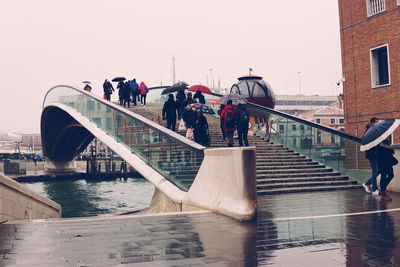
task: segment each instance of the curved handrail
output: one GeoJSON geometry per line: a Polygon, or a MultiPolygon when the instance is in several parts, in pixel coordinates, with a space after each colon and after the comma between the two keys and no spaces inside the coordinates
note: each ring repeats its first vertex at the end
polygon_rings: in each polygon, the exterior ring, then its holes
{"type": "Polygon", "coordinates": [[[125,109],[117,105],[105,100],[98,96],[83,90],[67,85],[56,85],[49,89],[46,94],[42,104],[42,108],[44,108],[47,96],[51,91],[57,88],[67,87],[92,98],[110,107],[118,110],[118,111],[123,113],[129,117],[133,117],[134,119],[138,120],[154,130],[159,131],[169,136],[176,141],[186,146],[191,150],[193,150],[198,153],[204,154],[204,149],[207,148],[203,146],[186,138],[175,132],[170,130],[165,127],[161,126],[154,122],[140,115],[125,109]]]}
{"type": "MultiPolygon", "coordinates": [[[[250,107],[280,116],[286,118],[299,122],[303,124],[311,126],[322,130],[351,140],[358,143],[361,143],[361,139],[357,137],[337,130],[330,127],[326,126],[300,118],[284,112],[273,109],[249,102],[249,103],[246,104],[250,107]]],[[[215,93],[211,93],[211,95],[219,97],[220,97],[224,96],[221,94],[215,93]]]]}

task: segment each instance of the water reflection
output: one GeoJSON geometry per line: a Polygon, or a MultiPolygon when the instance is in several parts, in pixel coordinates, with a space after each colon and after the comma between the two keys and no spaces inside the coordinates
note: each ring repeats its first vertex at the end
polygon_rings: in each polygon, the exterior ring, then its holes
{"type": "Polygon", "coordinates": [[[154,191],[154,185],[143,179],[129,178],[125,180],[120,179],[109,181],[86,180],[68,181],[57,181],[33,183],[26,183],[25,185],[35,191],[47,197],[60,204],[62,208],[62,217],[76,217],[93,216],[110,213],[120,213],[130,211],[136,209],[142,209],[148,207],[154,191]]]}

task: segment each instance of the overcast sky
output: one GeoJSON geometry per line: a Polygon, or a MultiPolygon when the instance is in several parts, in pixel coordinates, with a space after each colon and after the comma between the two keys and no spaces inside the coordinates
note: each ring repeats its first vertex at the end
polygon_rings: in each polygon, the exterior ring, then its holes
{"type": "Polygon", "coordinates": [[[237,77],[248,73],[249,67],[271,84],[276,94],[299,94],[299,71],[302,94],[333,95],[339,92],[335,82],[341,78],[340,37],[337,1],[296,0],[282,1],[256,0],[148,0],[144,1],[132,0],[0,0],[0,88],[1,92],[0,113],[0,131],[39,132],[42,101],[47,90],[54,85],[63,84],[82,86],[81,81],[88,80],[93,82],[94,92],[100,95],[102,91],[101,85],[105,78],[111,79],[116,76],[124,76],[146,82],[150,86],[172,84],[171,57],[176,57],[176,79],[193,84],[201,83],[206,85],[211,75],[210,68],[216,85],[221,81],[221,87],[229,87],[235,82],[237,77]]]}

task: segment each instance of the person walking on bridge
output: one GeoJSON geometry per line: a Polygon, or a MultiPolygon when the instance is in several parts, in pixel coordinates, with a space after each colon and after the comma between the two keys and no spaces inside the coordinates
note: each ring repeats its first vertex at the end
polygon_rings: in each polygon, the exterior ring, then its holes
{"type": "Polygon", "coordinates": [[[202,104],[205,104],[206,103],[205,98],[201,91],[202,90],[198,90],[193,97],[193,99],[198,99],[198,102],[202,104]]]}
{"type": "Polygon", "coordinates": [[[139,97],[140,93],[139,92],[139,85],[137,83],[135,77],[130,83],[131,92],[132,96],[132,101],[135,107],[137,105],[137,101],[139,97]]]}
{"type": "Polygon", "coordinates": [[[249,114],[246,108],[246,104],[238,104],[238,107],[236,115],[236,121],[238,136],[239,146],[243,146],[243,141],[245,146],[249,146],[248,139],[248,132],[249,118],[249,114]]]}
{"type": "Polygon", "coordinates": [[[141,97],[140,102],[141,100],[142,105],[146,106],[146,97],[149,90],[148,89],[148,88],[144,82],[142,81],[139,86],[139,90],[141,97]]]}
{"type": "Polygon", "coordinates": [[[185,90],[179,90],[176,95],[176,100],[178,112],[178,119],[180,120],[182,117],[181,108],[182,104],[186,99],[186,95],[184,91],[185,90]]]}
{"type": "Polygon", "coordinates": [[[175,131],[176,126],[177,110],[177,105],[174,99],[174,95],[173,94],[169,94],[168,97],[168,99],[164,104],[162,112],[162,116],[163,120],[167,120],[167,128],[173,130],[171,131],[175,131]]]}
{"type": "Polygon", "coordinates": [[[130,94],[131,90],[130,89],[130,84],[128,80],[123,86],[122,91],[123,106],[126,107],[126,103],[129,109],[130,106],[130,94]]]}
{"type": "Polygon", "coordinates": [[[106,97],[106,100],[110,101],[110,97],[113,91],[115,91],[111,83],[112,82],[110,82],[106,79],[103,84],[103,90],[106,97]]]}
{"type": "Polygon", "coordinates": [[[232,100],[228,100],[226,105],[223,110],[222,110],[220,119],[223,121],[224,129],[228,145],[228,147],[232,147],[233,145],[233,136],[236,129],[236,118],[235,116],[236,112],[232,104],[232,100]]]}

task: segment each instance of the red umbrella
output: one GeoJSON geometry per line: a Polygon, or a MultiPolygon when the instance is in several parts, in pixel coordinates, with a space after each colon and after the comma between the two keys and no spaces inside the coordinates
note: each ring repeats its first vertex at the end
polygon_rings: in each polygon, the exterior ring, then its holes
{"type": "Polygon", "coordinates": [[[208,94],[212,93],[210,89],[207,87],[203,85],[194,85],[192,86],[187,90],[193,92],[201,91],[203,93],[208,94]]]}
{"type": "Polygon", "coordinates": [[[213,98],[215,99],[211,99],[207,100],[208,103],[213,104],[220,104],[219,101],[221,99],[217,98],[213,98]]]}

